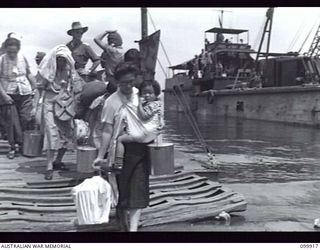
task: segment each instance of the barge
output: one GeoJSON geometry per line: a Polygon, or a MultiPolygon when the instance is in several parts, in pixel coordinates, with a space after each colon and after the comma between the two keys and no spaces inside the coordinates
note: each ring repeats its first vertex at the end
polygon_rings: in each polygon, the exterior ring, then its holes
{"type": "Polygon", "coordinates": [[[245,39],[238,36],[248,34],[248,30],[238,29],[214,28],[207,30],[206,34],[214,33],[215,41],[211,43],[206,37],[204,48],[199,56],[169,68],[173,71],[173,77],[167,79],[164,91],[165,111],[183,112],[182,104],[178,102],[177,95],[184,95],[192,111],[199,115],[213,114],[219,116],[226,116],[260,120],[273,121],[319,127],[320,123],[319,116],[320,86],[319,82],[320,70],[319,48],[320,42],[320,25],[309,51],[301,56],[298,52],[282,53],[270,53],[269,48],[273,14],[273,8],[269,8],[265,26],[258,51],[254,51],[245,39]],[[267,36],[267,52],[261,52],[261,48],[267,36]],[[224,36],[230,38],[224,40],[224,36]]]}

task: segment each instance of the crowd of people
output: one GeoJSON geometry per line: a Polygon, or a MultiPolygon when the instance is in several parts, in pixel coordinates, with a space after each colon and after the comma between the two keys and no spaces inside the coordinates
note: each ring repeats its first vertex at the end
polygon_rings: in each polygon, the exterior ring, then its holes
{"type": "MultiPolygon", "coordinates": [[[[216,73],[214,74],[220,76],[224,74],[225,70],[223,64],[219,61],[215,62],[214,58],[212,53],[204,50],[203,48],[200,54],[201,55],[195,55],[194,59],[188,62],[187,64],[188,72],[188,76],[190,79],[194,79],[203,78],[209,75],[210,71],[216,73]]],[[[230,73],[232,72],[227,72],[230,73]]]]}
{"type": "Polygon", "coordinates": [[[66,44],[57,45],[48,52],[38,52],[35,59],[38,66],[38,71],[36,75],[32,75],[27,58],[20,52],[21,44],[21,39],[17,33],[9,33],[1,48],[0,65],[0,115],[1,133],[11,147],[6,157],[13,159],[22,153],[23,137],[24,131],[38,129],[43,135],[47,161],[46,165],[45,180],[52,180],[54,170],[69,170],[63,162],[63,158],[68,148],[76,146],[80,141],[76,134],[79,121],[86,121],[89,125],[90,134],[86,142],[98,149],[98,155],[93,164],[94,169],[101,169],[102,163],[106,163],[108,169],[118,170],[119,201],[118,206],[122,220],[122,225],[129,227],[129,231],[136,231],[142,208],[148,206],[149,200],[149,184],[150,162],[148,154],[147,145],[155,140],[163,126],[161,115],[160,84],[153,80],[145,81],[142,74],[140,53],[136,48],[123,52],[121,35],[117,31],[109,30],[103,32],[94,38],[95,42],[103,51],[100,57],[96,54],[89,44],[82,42],[82,36],[89,29],[78,22],[74,22],[67,34],[71,36],[72,40],[66,44]],[[104,69],[100,72],[95,71],[100,64],[104,69]],[[89,59],[92,63],[91,67],[87,69],[89,59]],[[129,213],[129,224],[125,219],[129,213]]]}

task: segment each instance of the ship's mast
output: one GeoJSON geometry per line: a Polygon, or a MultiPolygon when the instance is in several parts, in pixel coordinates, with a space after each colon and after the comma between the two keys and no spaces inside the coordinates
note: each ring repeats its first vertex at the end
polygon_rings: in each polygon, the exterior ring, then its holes
{"type": "Polygon", "coordinates": [[[271,38],[271,34],[273,18],[274,8],[269,8],[266,14],[266,21],[263,32],[259,47],[257,52],[256,61],[256,65],[260,56],[261,57],[264,56],[266,59],[267,61],[269,54],[270,42],[271,38]],[[264,40],[266,34],[268,34],[267,45],[266,52],[262,55],[261,51],[264,40]]]}
{"type": "Polygon", "coordinates": [[[147,12],[147,8],[143,7],[145,8],[141,8],[141,33],[142,39],[148,36],[148,21],[147,12]]]}
{"type": "Polygon", "coordinates": [[[219,20],[219,24],[220,28],[223,28],[223,18],[224,12],[231,12],[233,11],[228,11],[221,9],[217,10],[213,10],[215,11],[219,11],[221,16],[220,16],[219,20]]]}

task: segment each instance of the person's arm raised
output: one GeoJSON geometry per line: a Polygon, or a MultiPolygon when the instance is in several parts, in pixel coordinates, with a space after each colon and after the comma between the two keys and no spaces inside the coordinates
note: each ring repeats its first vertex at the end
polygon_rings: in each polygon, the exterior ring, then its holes
{"type": "Polygon", "coordinates": [[[108,50],[106,49],[110,46],[108,44],[103,41],[103,39],[106,35],[110,33],[114,32],[116,31],[107,30],[97,35],[94,39],[94,41],[101,49],[106,50],[108,50]]]}

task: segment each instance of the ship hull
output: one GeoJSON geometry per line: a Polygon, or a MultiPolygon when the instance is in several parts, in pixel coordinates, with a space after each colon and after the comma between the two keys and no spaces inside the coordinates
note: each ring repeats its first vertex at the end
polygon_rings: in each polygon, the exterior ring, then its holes
{"type": "MultiPolygon", "coordinates": [[[[314,86],[298,86],[276,87],[240,90],[215,90],[213,95],[209,90],[198,95],[194,95],[191,90],[185,90],[184,94],[193,112],[203,115],[211,114],[219,116],[236,117],[247,119],[252,119],[287,123],[313,126],[320,127],[320,86],[312,85],[314,86]]],[[[172,90],[165,90],[165,111],[183,112],[183,107],[178,101],[172,90]]]]}

